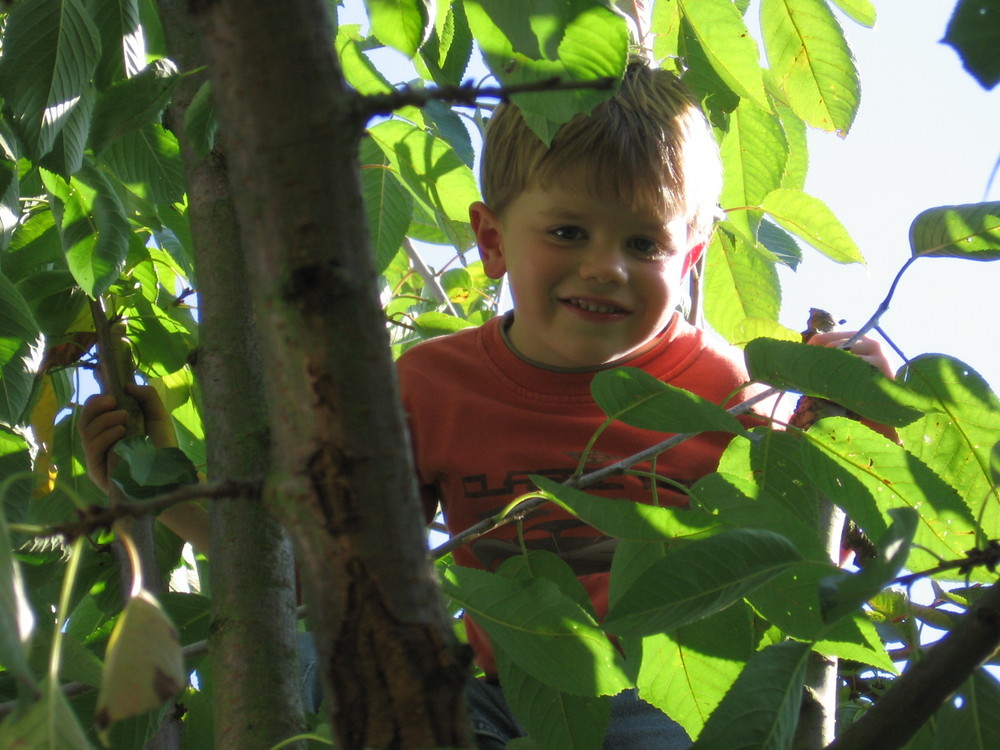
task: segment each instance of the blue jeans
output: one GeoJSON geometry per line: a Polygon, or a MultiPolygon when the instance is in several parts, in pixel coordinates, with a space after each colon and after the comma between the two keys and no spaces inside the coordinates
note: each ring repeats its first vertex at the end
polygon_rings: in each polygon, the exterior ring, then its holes
{"type": "MultiPolygon", "coordinates": [[[[663,713],[640,698],[634,690],[628,690],[612,698],[611,716],[602,750],[682,750],[691,746],[692,742],[683,728],[663,713]]],[[[478,750],[503,750],[508,742],[528,734],[513,716],[504,698],[500,687],[480,680],[471,680],[466,692],[467,705],[472,723],[478,750]]],[[[562,750],[557,747],[545,750],[562,750]]]]}

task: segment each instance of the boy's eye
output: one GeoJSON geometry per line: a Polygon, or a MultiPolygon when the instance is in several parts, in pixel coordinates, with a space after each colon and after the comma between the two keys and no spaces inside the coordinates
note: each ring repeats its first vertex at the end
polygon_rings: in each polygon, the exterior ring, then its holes
{"type": "Polygon", "coordinates": [[[628,245],[630,249],[643,256],[650,257],[665,255],[667,254],[667,249],[663,247],[656,241],[649,237],[634,237],[628,240],[628,245]]]}
{"type": "Polygon", "coordinates": [[[560,226],[551,230],[551,234],[559,239],[567,241],[576,241],[584,238],[585,234],[583,228],[576,226],[568,225],[566,226],[560,226]]]}

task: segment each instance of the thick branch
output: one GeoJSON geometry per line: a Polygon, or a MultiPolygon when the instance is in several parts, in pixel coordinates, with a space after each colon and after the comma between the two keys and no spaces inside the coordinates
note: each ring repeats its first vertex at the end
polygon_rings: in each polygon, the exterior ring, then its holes
{"type": "Polygon", "coordinates": [[[930,648],[924,657],[914,663],[861,719],[850,725],[826,750],[893,750],[903,747],[927,720],[1000,646],[1000,583],[992,585],[959,622],[958,626],[930,648]]]}

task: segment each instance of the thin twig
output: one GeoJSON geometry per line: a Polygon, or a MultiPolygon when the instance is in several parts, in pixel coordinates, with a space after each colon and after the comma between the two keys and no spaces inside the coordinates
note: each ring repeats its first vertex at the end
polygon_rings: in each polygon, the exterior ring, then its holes
{"type": "MultiPolygon", "coordinates": [[[[457,534],[431,551],[431,559],[439,559],[453,550],[466,544],[496,529],[522,519],[548,501],[545,497],[532,497],[506,513],[501,513],[490,517],[457,534]]],[[[563,486],[579,489],[584,489],[609,476],[622,473],[634,465],[650,459],[671,448],[701,433],[693,433],[679,433],[655,445],[629,457],[584,475],[575,476],[564,482],[563,486]]],[[[731,414],[735,416],[747,413],[757,404],[777,394],[781,390],[774,388],[769,388],[759,394],[727,410],[731,414]]]]}
{"type": "Polygon", "coordinates": [[[115,522],[125,518],[137,519],[157,514],[166,509],[183,502],[205,498],[217,498],[236,497],[250,489],[260,490],[257,484],[228,480],[217,483],[186,485],[147,501],[124,502],[112,507],[92,506],[82,511],[78,511],[79,518],[74,521],[44,527],[31,535],[40,538],[63,536],[68,542],[87,535],[97,530],[111,528],[115,522]]]}
{"type": "Polygon", "coordinates": [[[569,81],[554,77],[537,81],[500,87],[482,87],[471,82],[460,85],[447,85],[425,88],[416,88],[405,86],[390,93],[361,96],[359,104],[360,113],[366,120],[372,116],[388,115],[405,106],[425,106],[429,101],[439,100],[475,107],[480,99],[495,99],[506,100],[515,95],[525,93],[578,90],[611,90],[618,80],[608,77],[585,81],[569,81]]]}
{"type": "Polygon", "coordinates": [[[403,241],[404,250],[418,273],[428,286],[433,297],[440,303],[445,305],[449,313],[456,317],[461,317],[442,286],[439,279],[426,264],[421,256],[413,246],[410,240],[407,236],[403,241]]]}

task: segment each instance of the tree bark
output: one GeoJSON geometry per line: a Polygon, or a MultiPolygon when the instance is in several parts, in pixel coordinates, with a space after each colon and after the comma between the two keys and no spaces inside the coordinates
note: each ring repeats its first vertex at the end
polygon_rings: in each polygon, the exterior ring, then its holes
{"type": "Polygon", "coordinates": [[[267,371],[273,458],[270,492],[275,508],[296,542],[305,594],[333,724],[344,750],[367,748],[435,748],[471,746],[461,693],[467,671],[452,634],[426,554],[424,520],[417,496],[368,241],[357,164],[357,148],[363,127],[354,93],[347,90],[334,53],[329,21],[322,0],[290,0],[281,3],[218,0],[199,4],[217,111],[227,140],[230,174],[257,311],[267,371]]]}
{"type": "MultiPolygon", "coordinates": [[[[298,665],[293,557],[288,536],[258,496],[248,495],[211,502],[211,625],[210,648],[213,694],[214,747],[218,750],[264,750],[305,730],[298,665]]],[[[200,339],[195,366],[202,394],[208,469],[210,477],[264,482],[269,445],[263,369],[258,352],[239,229],[224,161],[216,152],[202,158],[193,153],[182,127],[187,106],[206,76],[194,74],[180,83],[169,114],[181,143],[184,158],[199,292],[200,339]]],[[[187,1],[159,0],[158,4],[171,55],[184,72],[204,66],[205,57],[187,1]]]]}

